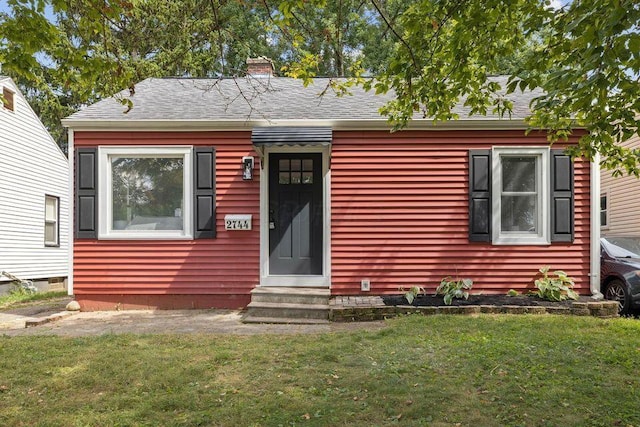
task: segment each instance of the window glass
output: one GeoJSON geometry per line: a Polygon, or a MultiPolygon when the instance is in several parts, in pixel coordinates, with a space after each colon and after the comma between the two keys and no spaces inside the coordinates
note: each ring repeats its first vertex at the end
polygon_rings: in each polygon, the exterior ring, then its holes
{"type": "Polygon", "coordinates": [[[159,157],[111,157],[112,224],[113,230],[184,230],[183,214],[184,186],[184,157],[180,156],[175,158],[159,157]]]}
{"type": "Polygon", "coordinates": [[[59,198],[51,196],[45,196],[45,214],[44,233],[45,245],[50,246],[56,246],[59,244],[58,237],[58,214],[59,210],[58,208],[59,198]]]}
{"type": "Polygon", "coordinates": [[[497,244],[549,244],[550,216],[548,200],[548,174],[543,172],[549,170],[549,152],[547,148],[524,147],[494,147],[492,157],[492,162],[495,173],[492,185],[492,243],[497,244]]]}
{"type": "Polygon", "coordinates": [[[533,195],[517,196],[503,196],[501,202],[502,202],[501,217],[501,227],[503,232],[522,232],[533,233],[537,232],[537,196],[533,195]]]}
{"type": "Polygon", "coordinates": [[[608,217],[607,212],[608,208],[607,207],[608,200],[606,195],[602,195],[600,198],[600,223],[601,227],[605,227],[609,225],[608,224],[607,217],[608,217]]]}
{"type": "Polygon", "coordinates": [[[536,157],[508,157],[504,156],[502,160],[503,191],[510,192],[536,192],[536,157]]]}
{"type": "Polygon", "coordinates": [[[538,202],[537,204],[536,183],[536,157],[522,157],[505,156],[501,157],[502,179],[501,212],[501,232],[537,233],[538,202]]]}

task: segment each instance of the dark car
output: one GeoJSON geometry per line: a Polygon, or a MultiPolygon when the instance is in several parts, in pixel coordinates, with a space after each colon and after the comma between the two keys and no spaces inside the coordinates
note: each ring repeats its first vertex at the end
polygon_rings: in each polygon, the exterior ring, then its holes
{"type": "Polygon", "coordinates": [[[623,316],[640,309],[640,237],[603,237],[601,241],[601,291],[606,299],[619,301],[620,306],[619,313],[623,316]]]}

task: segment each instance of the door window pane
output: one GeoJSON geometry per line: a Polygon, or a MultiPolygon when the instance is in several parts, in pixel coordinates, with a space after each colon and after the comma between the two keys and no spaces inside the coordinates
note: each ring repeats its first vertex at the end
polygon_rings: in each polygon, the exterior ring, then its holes
{"type": "Polygon", "coordinates": [[[305,184],[312,184],[313,182],[313,173],[311,172],[303,172],[302,177],[302,183],[305,184]]]}
{"type": "Polygon", "coordinates": [[[279,175],[279,184],[290,184],[290,173],[288,172],[280,172],[279,175]]]}
{"type": "Polygon", "coordinates": [[[184,230],[183,212],[184,188],[184,157],[175,158],[155,157],[111,157],[112,208],[113,230],[184,230]]]}
{"type": "Polygon", "coordinates": [[[303,169],[303,171],[312,171],[313,169],[313,159],[303,159],[302,163],[303,169]]]}
{"type": "Polygon", "coordinates": [[[279,162],[279,170],[282,171],[286,171],[290,170],[290,164],[288,159],[280,159],[279,162]]]}

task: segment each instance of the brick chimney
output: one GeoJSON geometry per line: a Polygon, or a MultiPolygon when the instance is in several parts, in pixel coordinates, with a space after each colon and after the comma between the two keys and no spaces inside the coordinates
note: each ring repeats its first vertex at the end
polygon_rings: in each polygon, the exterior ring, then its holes
{"type": "Polygon", "coordinates": [[[256,58],[248,58],[246,62],[247,64],[247,75],[254,77],[270,77],[274,75],[274,66],[272,60],[268,58],[264,57],[260,57],[256,58]]]}

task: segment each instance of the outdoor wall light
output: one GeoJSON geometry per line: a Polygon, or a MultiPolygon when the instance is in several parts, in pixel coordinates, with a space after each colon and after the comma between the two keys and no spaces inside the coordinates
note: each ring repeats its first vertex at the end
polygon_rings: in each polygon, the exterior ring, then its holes
{"type": "Polygon", "coordinates": [[[254,157],[250,156],[244,156],[242,159],[242,174],[243,180],[251,180],[253,179],[254,157]]]}

